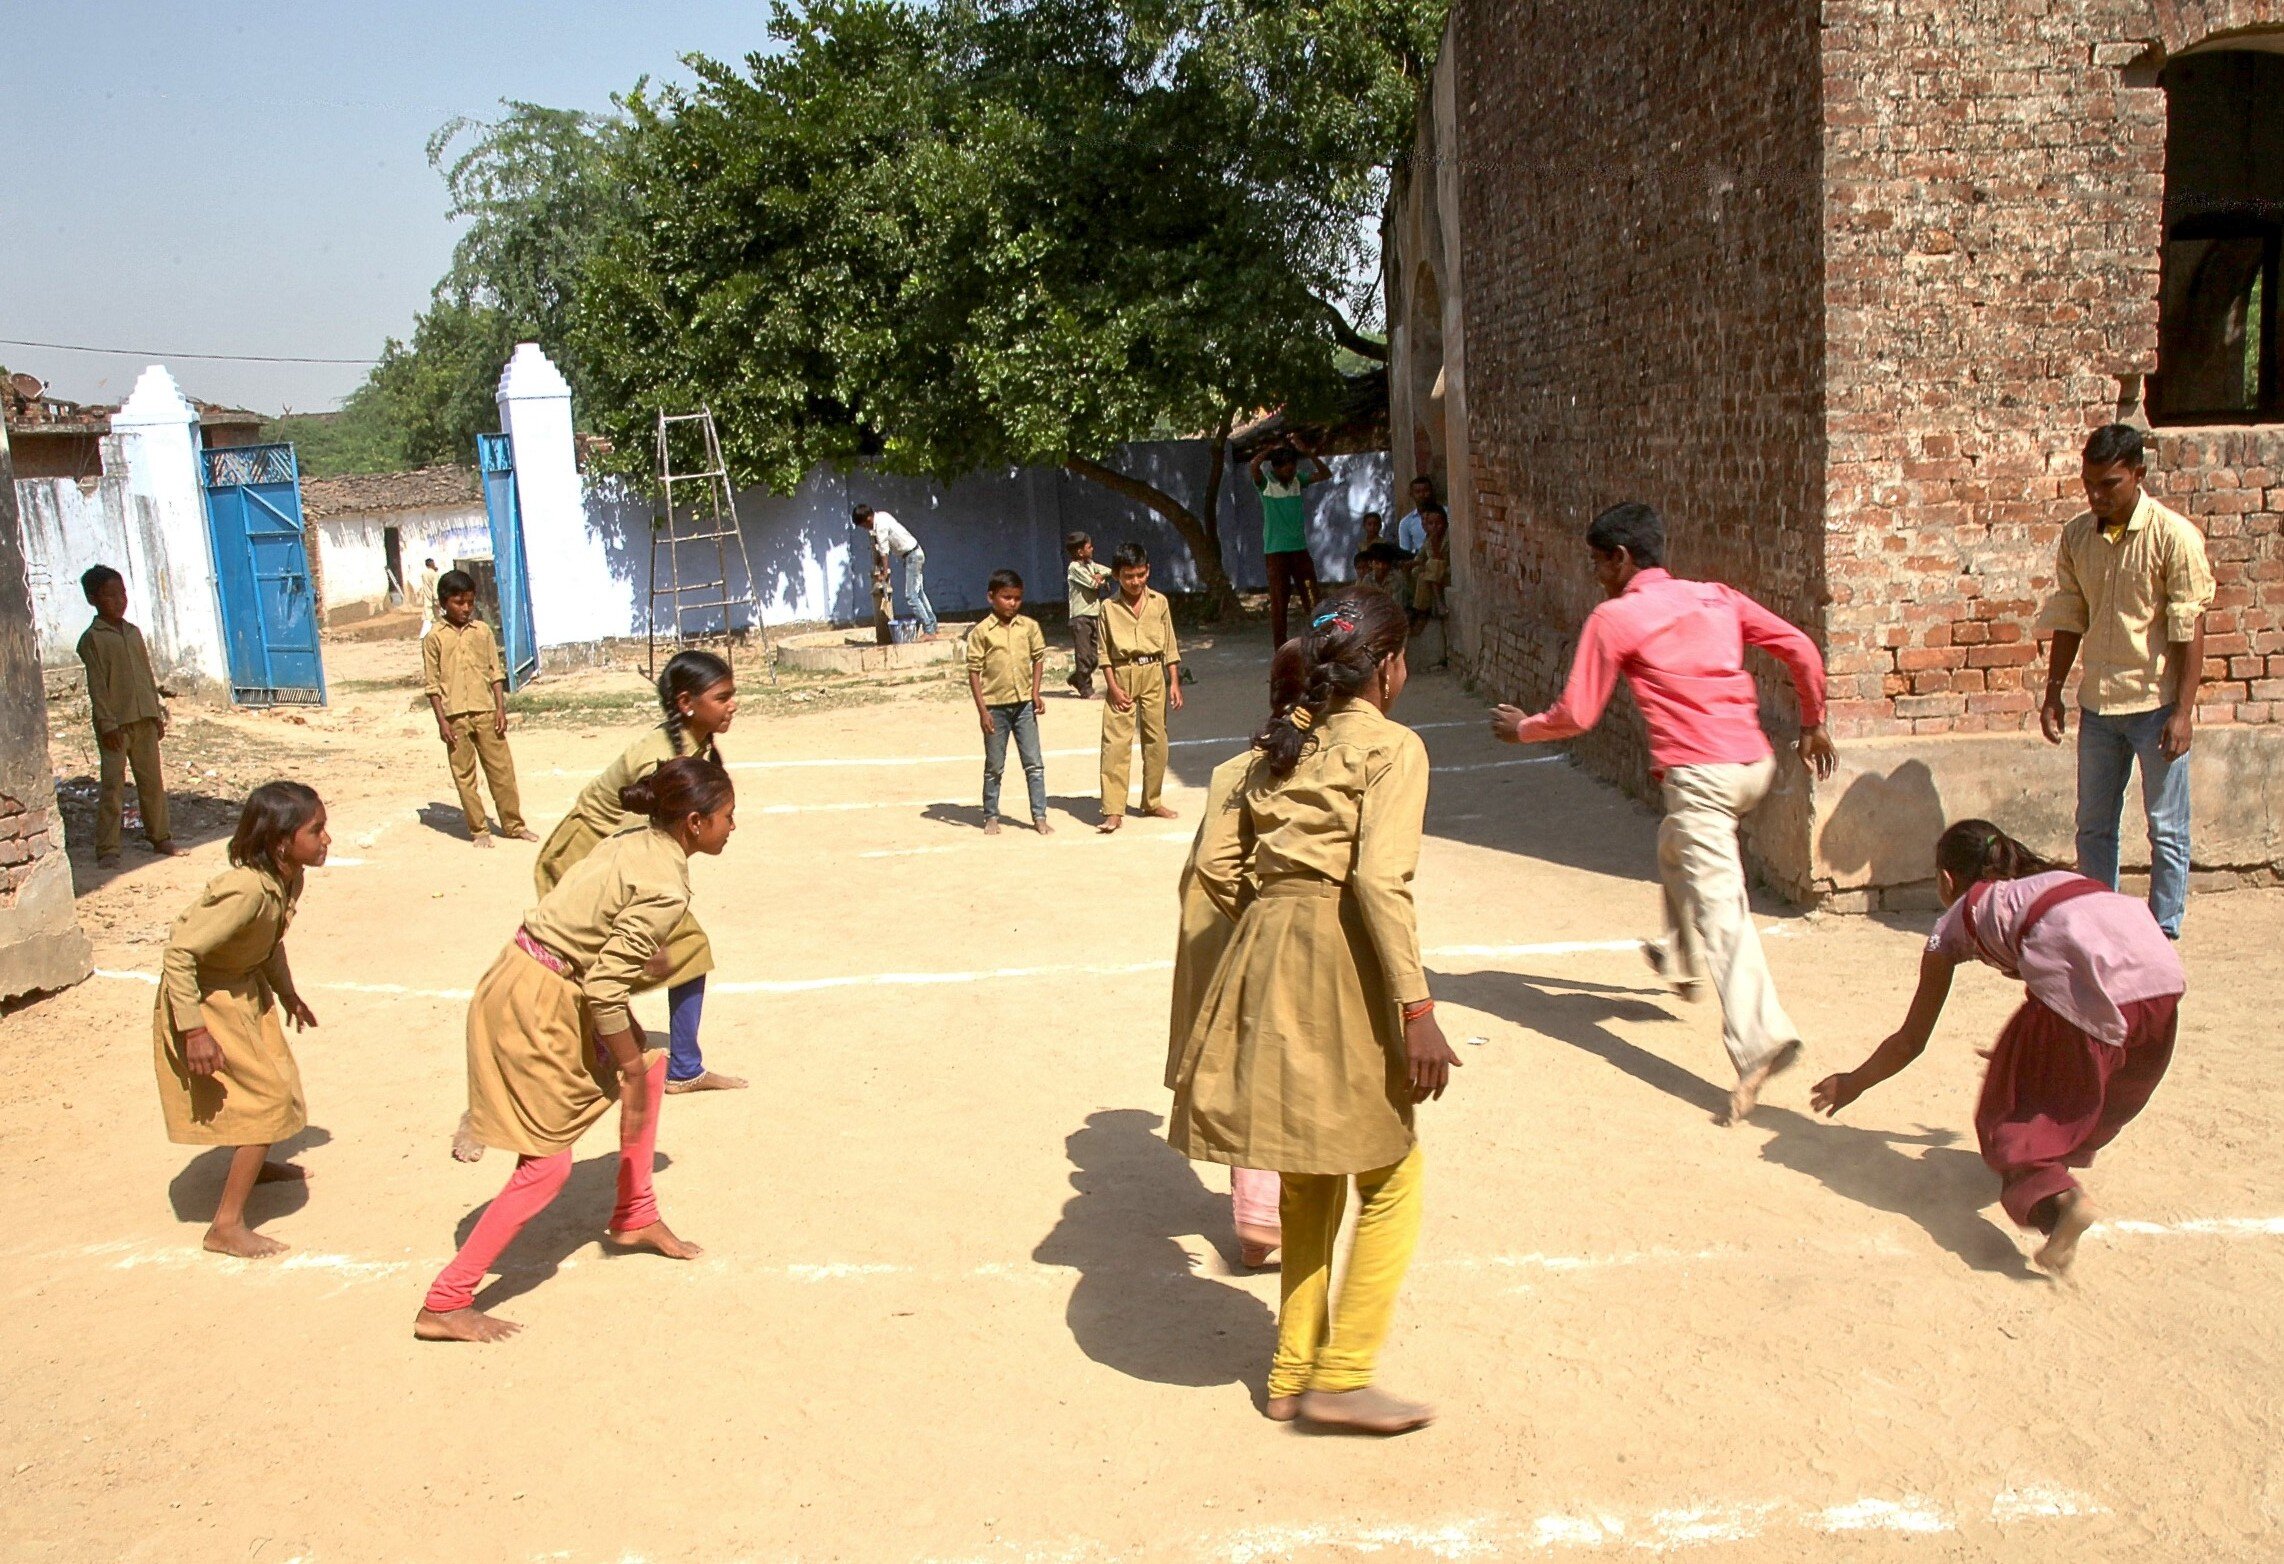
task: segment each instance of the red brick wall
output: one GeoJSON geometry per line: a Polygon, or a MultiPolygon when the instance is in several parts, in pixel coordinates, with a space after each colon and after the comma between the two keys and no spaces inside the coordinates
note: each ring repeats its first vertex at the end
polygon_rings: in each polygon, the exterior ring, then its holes
{"type": "MultiPolygon", "coordinates": [[[[1598,599],[1581,534],[1596,510],[1623,499],[1647,500],[1667,516],[1676,571],[1728,581],[1812,629],[1824,587],[1820,540],[1823,488],[1822,319],[1818,6],[1801,0],[1742,7],[1725,0],[1656,0],[1616,7],[1585,0],[1458,0],[1453,34],[1459,51],[1459,173],[1470,472],[1454,480],[1473,484],[1476,675],[1499,698],[1542,704],[1558,690],[1581,622],[1598,599]]],[[[1640,721],[1623,709],[1579,746],[1587,765],[1638,790],[1647,780],[1640,721]]],[[[1771,725],[1782,726],[1789,697],[1770,664],[1771,725]]]]}

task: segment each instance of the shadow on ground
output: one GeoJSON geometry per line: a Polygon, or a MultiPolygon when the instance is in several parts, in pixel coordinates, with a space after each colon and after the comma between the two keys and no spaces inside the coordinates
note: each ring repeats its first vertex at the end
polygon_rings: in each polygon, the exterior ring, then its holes
{"type": "MultiPolygon", "coordinates": [[[[616,1201],[619,1154],[615,1151],[577,1162],[558,1197],[528,1223],[497,1261],[498,1279],[478,1295],[475,1307],[489,1311],[553,1278],[569,1257],[597,1241],[607,1226],[616,1201]]],[[[491,1202],[487,1201],[469,1212],[454,1230],[454,1250],[465,1244],[491,1202]]],[[[493,1148],[481,1165],[498,1169],[503,1186],[517,1163],[513,1156],[493,1148]]],[[[603,1259],[642,1258],[642,1254],[626,1255],[608,1246],[597,1245],[603,1259]]],[[[672,1157],[662,1152],[654,1154],[654,1171],[671,1167],[672,1157]]]]}
{"type": "Polygon", "coordinates": [[[1186,1387],[1244,1383],[1262,1401],[1275,1335],[1273,1313],[1249,1293],[1197,1273],[1177,1237],[1203,1235],[1233,1272],[1241,1265],[1227,1195],[1207,1190],[1191,1165],[1159,1135],[1160,1116],[1141,1109],[1097,1111],[1066,1141],[1076,1194],[1032,1257],[1036,1263],[1074,1268],[1080,1273],[1065,1315],[1074,1339],[1089,1358],[1132,1378],[1186,1387]]]}
{"type": "Polygon", "coordinates": [[[1764,1159],[1817,1179],[1833,1192],[1866,1207],[1906,1216],[1971,1269],[2027,1280],[2040,1280],[2009,1235],[1980,1213],[1996,1199],[1998,1181],[1977,1153],[1959,1147],[1957,1131],[1924,1128],[1914,1135],[1822,1122],[1796,1111],[1764,1105],[1752,1116],[1752,1126],[1774,1132],[1762,1149],[1764,1159]],[[1900,1148],[1927,1148],[1916,1157],[1900,1148]]]}
{"type": "MultiPolygon", "coordinates": [[[[168,1194],[174,1214],[180,1222],[211,1223],[235,1147],[217,1146],[202,1150],[170,1181],[168,1194]]],[[[296,1180],[257,1185],[247,1201],[247,1221],[254,1225],[301,1210],[309,1201],[309,1182],[296,1180]]],[[[290,1161],[301,1151],[330,1143],[333,1137],[327,1129],[312,1125],[272,1147],[267,1161],[290,1161]]]]}
{"type": "MultiPolygon", "coordinates": [[[[94,827],[99,783],[92,777],[74,777],[57,785],[57,798],[76,895],[86,895],[133,871],[160,861],[151,851],[139,825],[129,824],[122,832],[122,852],[116,863],[98,864],[94,850],[94,827]]],[[[243,800],[201,792],[169,792],[169,826],[175,846],[185,850],[233,835],[243,800]]],[[[127,795],[129,806],[140,807],[132,786],[127,795]]]]}
{"type": "Polygon", "coordinates": [[[1727,1112],[1729,1090],[1623,1038],[1609,1028],[1608,1022],[1672,1022],[1678,1018],[1663,1004],[1648,1002],[1665,996],[1662,989],[1598,984],[1573,979],[1500,971],[1448,973],[1430,971],[1431,989],[1439,999],[1487,1012],[1602,1059],[1635,1080],[1718,1119],[1727,1112]]]}

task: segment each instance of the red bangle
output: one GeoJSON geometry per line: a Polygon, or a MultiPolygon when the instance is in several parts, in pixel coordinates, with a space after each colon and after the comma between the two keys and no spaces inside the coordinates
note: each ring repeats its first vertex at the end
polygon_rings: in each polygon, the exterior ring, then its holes
{"type": "Polygon", "coordinates": [[[1430,998],[1403,1005],[1401,1011],[1403,1020],[1407,1022],[1432,1013],[1435,1007],[1435,1001],[1430,998]]]}

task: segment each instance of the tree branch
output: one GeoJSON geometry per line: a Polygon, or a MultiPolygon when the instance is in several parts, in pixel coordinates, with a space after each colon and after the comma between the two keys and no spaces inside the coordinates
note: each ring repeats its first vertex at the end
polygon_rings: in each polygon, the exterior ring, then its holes
{"type": "Polygon", "coordinates": [[[1161,488],[1082,456],[1073,455],[1065,457],[1066,470],[1147,507],[1171,524],[1189,548],[1201,582],[1213,599],[1216,616],[1234,610],[1237,597],[1222,560],[1218,536],[1201,522],[1198,516],[1161,488]]]}
{"type": "Polygon", "coordinates": [[[1385,342],[1377,341],[1358,332],[1335,305],[1322,299],[1314,299],[1329,319],[1336,342],[1354,354],[1383,364],[1389,361],[1389,349],[1385,342]]]}

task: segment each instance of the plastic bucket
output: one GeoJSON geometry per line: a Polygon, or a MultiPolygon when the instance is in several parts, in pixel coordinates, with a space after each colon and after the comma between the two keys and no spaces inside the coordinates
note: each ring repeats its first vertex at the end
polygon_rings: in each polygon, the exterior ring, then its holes
{"type": "Polygon", "coordinates": [[[915,642],[919,639],[919,623],[915,618],[891,619],[889,626],[889,640],[891,644],[907,644],[915,642]]]}

